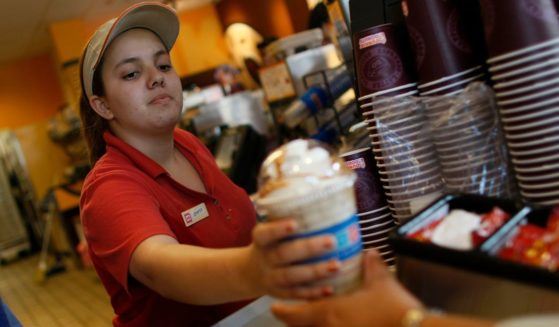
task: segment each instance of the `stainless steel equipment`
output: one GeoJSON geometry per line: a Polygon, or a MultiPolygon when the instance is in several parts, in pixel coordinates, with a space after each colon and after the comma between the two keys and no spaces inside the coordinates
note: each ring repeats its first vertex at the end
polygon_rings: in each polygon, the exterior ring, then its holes
{"type": "Polygon", "coordinates": [[[24,158],[18,141],[15,135],[9,131],[0,131],[0,260],[10,260],[15,258],[22,252],[30,251],[32,247],[38,247],[37,243],[40,236],[40,229],[38,225],[38,211],[36,206],[35,195],[26,171],[24,158]]]}

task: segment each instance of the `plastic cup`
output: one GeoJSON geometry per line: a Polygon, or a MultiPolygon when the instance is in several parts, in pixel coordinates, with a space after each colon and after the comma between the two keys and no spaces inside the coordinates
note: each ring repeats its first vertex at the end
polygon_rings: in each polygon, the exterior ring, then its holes
{"type": "Polygon", "coordinates": [[[312,283],[312,285],[331,285],[336,294],[347,293],[359,287],[361,280],[361,255],[362,245],[360,236],[354,187],[356,174],[344,165],[344,161],[326,146],[314,140],[294,140],[272,152],[264,161],[259,174],[259,190],[256,202],[257,210],[269,220],[281,220],[289,217],[296,220],[300,228],[292,239],[312,237],[319,235],[334,235],[337,241],[337,248],[327,254],[303,262],[303,264],[335,259],[341,261],[341,268],[339,273],[330,278],[312,283]]]}

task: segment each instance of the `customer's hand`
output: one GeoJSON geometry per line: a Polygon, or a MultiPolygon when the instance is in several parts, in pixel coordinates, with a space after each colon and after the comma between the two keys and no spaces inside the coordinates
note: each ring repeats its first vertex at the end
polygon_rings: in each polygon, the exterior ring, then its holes
{"type": "Polygon", "coordinates": [[[296,222],[292,220],[280,220],[282,221],[266,222],[257,224],[253,231],[253,243],[249,249],[251,282],[255,283],[258,288],[267,294],[280,298],[307,299],[314,299],[333,294],[331,286],[311,287],[308,283],[333,276],[339,271],[340,263],[336,260],[330,260],[321,262],[305,264],[293,264],[330,252],[336,248],[336,241],[334,235],[319,236],[289,241],[285,241],[286,237],[292,236],[297,230],[296,222]]]}
{"type": "Polygon", "coordinates": [[[290,326],[319,326],[323,327],[336,326],[350,327],[355,326],[400,326],[401,319],[409,309],[423,306],[420,302],[401,286],[388,270],[376,251],[367,251],[364,260],[364,284],[362,288],[350,294],[301,304],[283,304],[277,303],[272,306],[272,311],[276,317],[290,326]]]}

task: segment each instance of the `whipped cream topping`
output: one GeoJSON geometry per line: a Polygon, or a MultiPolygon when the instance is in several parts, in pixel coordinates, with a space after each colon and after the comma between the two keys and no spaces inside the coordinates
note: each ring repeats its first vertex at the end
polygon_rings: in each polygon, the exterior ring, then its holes
{"type": "Polygon", "coordinates": [[[288,143],[272,153],[265,161],[262,168],[260,178],[265,183],[260,185],[259,195],[261,199],[266,198],[285,199],[308,194],[342,182],[352,176],[352,183],[355,178],[352,171],[346,168],[340,158],[331,155],[327,149],[317,145],[317,141],[297,139],[288,143]]]}

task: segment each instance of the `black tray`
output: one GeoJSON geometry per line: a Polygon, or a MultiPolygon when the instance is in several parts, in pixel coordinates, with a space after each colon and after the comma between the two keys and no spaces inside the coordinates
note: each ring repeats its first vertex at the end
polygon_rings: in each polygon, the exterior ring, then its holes
{"type": "Polygon", "coordinates": [[[545,212],[549,213],[550,208],[543,208],[533,209],[513,200],[466,194],[448,194],[441,197],[390,234],[390,240],[398,256],[406,256],[497,277],[531,284],[537,286],[559,290],[559,273],[555,273],[545,269],[504,260],[493,256],[512,234],[518,224],[527,219],[540,222],[540,226],[544,224],[542,216],[545,212]],[[408,238],[407,234],[418,229],[436,218],[436,214],[446,206],[450,209],[462,209],[479,214],[489,212],[495,205],[512,215],[512,218],[508,221],[487,240],[474,250],[456,250],[408,238]]]}
{"type": "Polygon", "coordinates": [[[518,214],[502,226],[499,230],[480,246],[480,251],[489,257],[494,261],[498,261],[506,271],[507,277],[517,280],[534,284],[534,283],[545,287],[551,287],[559,290],[559,271],[551,271],[540,267],[498,258],[497,254],[507,241],[516,235],[517,230],[521,224],[529,223],[537,225],[541,227],[546,227],[548,219],[553,207],[548,207],[531,205],[526,207],[518,214]]]}

